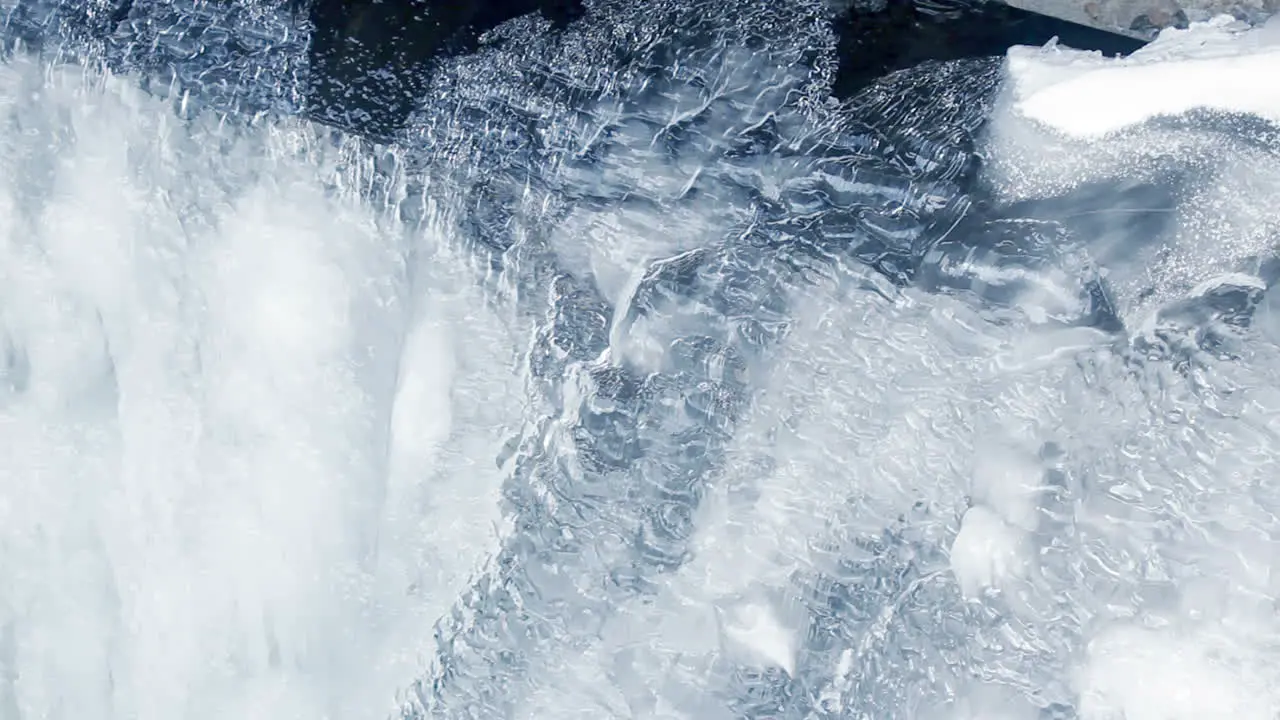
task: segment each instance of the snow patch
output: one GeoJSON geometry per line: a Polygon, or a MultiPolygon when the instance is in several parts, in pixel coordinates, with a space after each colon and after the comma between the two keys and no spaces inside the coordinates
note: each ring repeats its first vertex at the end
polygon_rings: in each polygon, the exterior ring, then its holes
{"type": "Polygon", "coordinates": [[[1152,44],[1125,58],[1105,58],[1099,53],[1086,53],[1051,45],[1043,48],[1015,47],[1008,52],[1008,69],[1016,112],[1070,136],[1089,138],[1102,136],[1162,115],[1177,115],[1197,108],[1251,114],[1280,123],[1280,83],[1275,82],[1276,67],[1280,67],[1280,25],[1250,29],[1226,15],[1205,23],[1198,23],[1185,30],[1167,29],[1152,44]]]}

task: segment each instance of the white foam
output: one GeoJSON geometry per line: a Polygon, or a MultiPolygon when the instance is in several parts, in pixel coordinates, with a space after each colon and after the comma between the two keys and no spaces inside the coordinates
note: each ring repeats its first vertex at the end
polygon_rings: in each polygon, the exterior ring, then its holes
{"type": "Polygon", "coordinates": [[[1280,67],[1280,32],[1271,27],[1244,31],[1225,16],[1209,23],[1195,24],[1187,30],[1167,29],[1150,45],[1126,58],[1109,58],[1052,46],[1045,48],[1013,47],[1008,54],[1008,69],[1017,113],[1075,137],[1098,137],[1161,115],[1175,115],[1199,108],[1252,114],[1280,123],[1280,83],[1275,82],[1276,67],[1280,67]]]}
{"type": "Polygon", "coordinates": [[[519,381],[506,360],[513,341],[502,319],[486,308],[463,263],[449,261],[440,222],[413,236],[356,200],[328,189],[334,159],[305,125],[268,123],[240,134],[211,117],[182,122],[131,83],[15,59],[0,66],[0,117],[26,129],[0,138],[0,420],[0,698],[0,718],[98,719],[386,717],[398,692],[417,676],[430,642],[430,626],[493,547],[500,473],[493,462],[507,427],[520,420],[519,381]],[[409,246],[432,261],[408,273],[402,260],[409,246]]]}

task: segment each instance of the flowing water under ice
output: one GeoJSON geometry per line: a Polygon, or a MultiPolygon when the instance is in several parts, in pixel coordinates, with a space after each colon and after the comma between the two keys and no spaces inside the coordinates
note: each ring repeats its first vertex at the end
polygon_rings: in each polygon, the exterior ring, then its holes
{"type": "Polygon", "coordinates": [[[306,34],[281,6],[136,1],[130,18],[101,39],[99,4],[0,2],[11,46],[0,72],[0,719],[102,720],[192,718],[765,718],[1251,719],[1280,713],[1280,518],[1280,261],[1276,260],[1280,143],[1270,106],[1199,108],[1204,100],[1143,104],[1144,92],[1113,93],[1105,112],[1079,113],[1080,98],[1188,62],[1186,48],[1212,46],[1236,88],[1271,40],[1220,24],[1172,34],[1123,64],[1058,49],[1015,49],[1005,57],[929,64],[881,79],[843,103],[828,99],[834,44],[824,2],[601,2],[561,34],[531,16],[498,27],[475,54],[441,62],[422,110],[392,146],[342,136],[298,117],[306,34]]]}

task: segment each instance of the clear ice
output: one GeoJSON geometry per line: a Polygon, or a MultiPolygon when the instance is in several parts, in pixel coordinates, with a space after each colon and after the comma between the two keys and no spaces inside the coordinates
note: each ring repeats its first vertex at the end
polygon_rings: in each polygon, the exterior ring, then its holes
{"type": "Polygon", "coordinates": [[[887,77],[842,103],[827,98],[834,60],[824,1],[603,0],[561,35],[533,16],[500,26],[475,54],[441,63],[423,107],[395,144],[379,146],[311,124],[297,115],[305,35],[281,5],[136,0],[134,16],[103,41],[86,40],[105,3],[1,1],[8,48],[0,77],[0,719],[308,718],[1067,719],[1273,718],[1280,710],[1280,484],[1280,267],[1274,198],[1280,190],[1280,108],[1265,72],[1275,51],[1274,27],[1247,31],[1220,21],[1166,34],[1134,60],[1108,60],[1059,47],[1013,49],[1008,57],[928,64],[887,77]],[[1155,91],[1152,77],[1190,68],[1205,78],[1155,91]]]}

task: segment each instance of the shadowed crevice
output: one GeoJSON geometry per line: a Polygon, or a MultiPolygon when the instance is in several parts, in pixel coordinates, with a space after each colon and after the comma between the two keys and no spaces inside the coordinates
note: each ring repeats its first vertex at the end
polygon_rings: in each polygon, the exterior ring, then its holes
{"type": "Polygon", "coordinates": [[[429,64],[437,57],[474,51],[479,35],[510,19],[538,11],[561,28],[584,10],[579,0],[311,0],[307,13],[313,29],[309,58],[311,80],[307,95],[307,113],[319,121],[375,138],[386,138],[401,127],[428,90],[429,64]]]}

